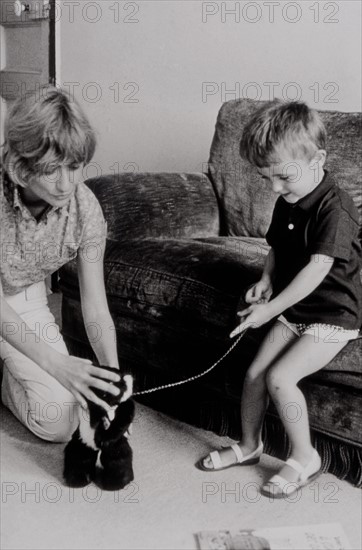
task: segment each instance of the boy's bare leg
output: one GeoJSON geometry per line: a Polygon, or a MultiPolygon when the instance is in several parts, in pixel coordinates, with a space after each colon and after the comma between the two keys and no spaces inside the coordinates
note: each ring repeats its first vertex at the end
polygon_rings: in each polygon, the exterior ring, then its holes
{"type": "MultiPolygon", "coordinates": [[[[340,352],[347,342],[337,342],[318,340],[312,335],[306,334],[297,339],[293,344],[273,365],[268,371],[266,378],[267,387],[280,416],[292,447],[291,456],[303,466],[307,465],[312,457],[313,449],[311,441],[307,407],[304,396],[297,384],[301,379],[321,369],[327,364],[340,352]]],[[[299,477],[295,470],[286,465],[282,468],[280,475],[288,481],[294,481],[299,477]]]]}
{"type": "MultiPolygon", "coordinates": [[[[242,439],[239,444],[244,456],[245,456],[256,450],[261,441],[261,431],[264,417],[268,402],[266,379],[266,374],[270,366],[285,350],[289,348],[298,337],[286,326],[277,320],[264,339],[255,357],[246,374],[244,382],[241,403],[241,411],[242,439]]],[[[227,466],[236,462],[235,452],[229,448],[219,451],[223,466],[227,466]]],[[[206,457],[203,462],[204,466],[212,469],[213,465],[210,458],[206,457]]]]}

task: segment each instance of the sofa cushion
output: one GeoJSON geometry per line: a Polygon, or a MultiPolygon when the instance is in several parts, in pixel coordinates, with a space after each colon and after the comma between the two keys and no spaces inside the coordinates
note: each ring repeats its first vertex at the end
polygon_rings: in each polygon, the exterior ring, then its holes
{"type": "MultiPolygon", "coordinates": [[[[216,190],[223,214],[222,223],[222,233],[228,235],[241,236],[264,237],[271,220],[272,212],[277,195],[271,191],[270,187],[258,174],[255,168],[239,155],[239,144],[244,126],[250,117],[264,102],[247,99],[225,102],[219,113],[209,159],[209,167],[210,175],[216,190]]],[[[327,158],[326,167],[332,174],[341,187],[350,193],[361,213],[362,205],[362,173],[360,161],[360,153],[362,144],[361,121],[361,113],[345,113],[334,111],[319,111],[326,126],[328,136],[327,143],[327,158]]]]}
{"type": "Polygon", "coordinates": [[[218,204],[212,184],[206,175],[199,173],[140,173],[122,173],[115,175],[108,175],[89,179],[86,183],[95,194],[101,205],[108,227],[108,235],[110,239],[126,241],[132,239],[153,237],[178,238],[205,237],[219,234],[219,213],[218,204]]]}
{"type": "Polygon", "coordinates": [[[248,240],[237,239],[237,251],[229,239],[215,237],[208,239],[146,239],[123,242],[108,241],[105,256],[105,277],[107,294],[110,304],[125,302],[136,309],[143,306],[150,306],[155,316],[171,319],[187,319],[196,327],[201,327],[200,323],[207,327],[223,331],[220,337],[235,324],[236,307],[245,288],[259,277],[268,247],[264,242],[254,243],[258,252],[252,258],[243,252],[252,246],[248,240]]]}

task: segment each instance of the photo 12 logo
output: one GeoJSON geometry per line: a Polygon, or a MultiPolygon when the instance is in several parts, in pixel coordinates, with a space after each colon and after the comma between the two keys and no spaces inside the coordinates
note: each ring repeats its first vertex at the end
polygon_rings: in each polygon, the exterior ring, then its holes
{"type": "Polygon", "coordinates": [[[275,23],[279,20],[289,24],[294,24],[311,19],[315,23],[321,23],[332,24],[339,23],[339,14],[340,8],[339,3],[318,1],[312,2],[305,1],[297,2],[287,2],[283,1],[256,1],[232,2],[228,1],[220,2],[213,1],[209,2],[202,2],[201,7],[202,22],[206,23],[218,21],[222,23],[234,24],[235,23],[255,24],[261,22],[275,23]]]}
{"type": "MultiPolygon", "coordinates": [[[[138,83],[134,81],[130,81],[126,82],[116,81],[108,83],[93,81],[86,82],[66,81],[56,85],[56,87],[64,89],[69,94],[71,103],[80,98],[85,102],[89,104],[94,104],[103,101],[109,104],[111,103],[136,104],[140,103],[140,87],[138,83]]],[[[32,84],[27,81],[17,82],[3,78],[0,83],[0,90],[1,102],[6,103],[8,97],[18,97],[25,98],[30,95],[34,95],[35,101],[39,101],[47,96],[49,88],[39,83],[32,84]]]]}
{"type": "Polygon", "coordinates": [[[0,3],[1,17],[1,21],[8,24],[13,23],[26,22],[48,18],[52,21],[58,22],[75,23],[85,22],[87,24],[95,24],[104,19],[107,23],[122,24],[134,24],[140,22],[140,3],[132,1],[121,1],[117,0],[113,2],[95,1],[91,1],[55,0],[55,3],[48,0],[2,0],[0,3]]]}
{"type": "Polygon", "coordinates": [[[255,81],[249,82],[236,81],[231,82],[203,81],[201,87],[201,97],[203,103],[207,103],[212,97],[222,104],[226,101],[240,99],[266,100],[270,101],[276,98],[282,99],[286,101],[298,101],[302,100],[311,103],[337,104],[339,101],[338,95],[340,90],[339,85],[335,82],[315,82],[309,85],[304,85],[294,81],[284,83],[277,81],[268,81],[260,83],[255,81]]]}
{"type": "MultiPolygon", "coordinates": [[[[266,499],[260,492],[261,487],[260,483],[254,482],[250,482],[243,484],[239,482],[226,482],[204,481],[201,487],[201,500],[203,504],[207,504],[211,502],[217,502],[223,504],[229,504],[233,503],[237,505],[241,503],[245,503],[253,504],[266,499]]],[[[337,495],[342,489],[337,482],[320,482],[316,481],[303,489],[306,493],[309,490],[312,494],[313,503],[336,504],[340,501],[337,495]]],[[[289,495],[286,491],[284,500],[289,503],[295,503],[299,502],[302,496],[302,489],[298,487],[298,490],[289,495]]],[[[267,499],[271,503],[280,501],[272,494],[267,499]]],[[[296,483],[290,482],[288,485],[292,490],[296,487],[296,483]]]]}
{"type": "Polygon", "coordinates": [[[6,504],[10,501],[14,501],[22,503],[30,503],[41,504],[39,503],[56,504],[60,502],[69,504],[78,503],[82,501],[91,504],[96,504],[103,500],[104,502],[116,504],[138,504],[140,501],[140,489],[138,483],[132,482],[124,489],[120,491],[108,492],[103,491],[95,485],[90,485],[81,489],[74,489],[53,481],[41,483],[39,481],[31,482],[25,482],[3,481],[1,484],[1,500],[2,504],[6,504]]]}

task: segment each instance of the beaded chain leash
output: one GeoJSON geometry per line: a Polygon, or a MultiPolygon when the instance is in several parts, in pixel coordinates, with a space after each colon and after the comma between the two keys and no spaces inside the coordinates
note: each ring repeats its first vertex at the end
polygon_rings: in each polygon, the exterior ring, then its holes
{"type": "Polygon", "coordinates": [[[247,330],[244,330],[230,347],[224,354],[224,355],[217,360],[213,365],[204,371],[196,375],[190,377],[186,379],[152,388],[145,390],[133,393],[133,396],[141,395],[155,392],[161,390],[181,385],[186,383],[191,382],[209,373],[229,355],[237,345],[247,330]]]}

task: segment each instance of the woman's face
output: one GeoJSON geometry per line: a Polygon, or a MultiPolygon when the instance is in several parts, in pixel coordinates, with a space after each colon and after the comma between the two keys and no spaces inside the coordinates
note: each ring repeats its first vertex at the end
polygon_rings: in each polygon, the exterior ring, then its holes
{"type": "Polygon", "coordinates": [[[74,193],[77,185],[82,179],[83,164],[79,165],[73,165],[61,166],[52,171],[38,176],[34,176],[29,182],[27,187],[22,189],[22,195],[26,202],[30,203],[38,203],[42,201],[54,207],[61,207],[67,204],[74,193]]]}

